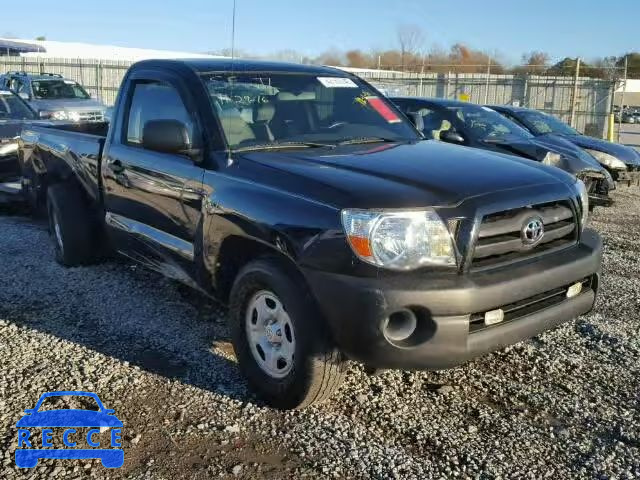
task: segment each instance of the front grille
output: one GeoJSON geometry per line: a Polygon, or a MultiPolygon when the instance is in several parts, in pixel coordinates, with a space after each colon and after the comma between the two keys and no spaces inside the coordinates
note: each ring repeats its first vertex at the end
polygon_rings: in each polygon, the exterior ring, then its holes
{"type": "Polygon", "coordinates": [[[82,122],[100,122],[104,121],[104,115],[102,111],[93,111],[89,112],[79,112],[79,120],[82,122]]]}
{"type": "MultiPolygon", "coordinates": [[[[485,312],[472,314],[470,318],[470,333],[474,333],[478,331],[503,325],[508,322],[517,320],[521,318],[538,312],[546,308],[552,307],[561,303],[567,299],[567,291],[571,285],[566,285],[522,300],[517,302],[500,307],[504,313],[504,320],[497,324],[491,325],[487,325],[484,320],[485,312]]],[[[592,277],[588,277],[581,280],[582,288],[580,295],[592,288],[592,277]]]]}
{"type": "Polygon", "coordinates": [[[514,209],[491,214],[484,217],[479,228],[478,236],[474,249],[471,265],[473,269],[489,267],[537,256],[543,253],[569,246],[576,243],[578,238],[578,229],[574,211],[568,201],[555,202],[529,207],[514,209]],[[533,218],[541,218],[544,225],[544,234],[539,242],[534,245],[527,245],[523,239],[523,229],[526,223],[533,218]]]}

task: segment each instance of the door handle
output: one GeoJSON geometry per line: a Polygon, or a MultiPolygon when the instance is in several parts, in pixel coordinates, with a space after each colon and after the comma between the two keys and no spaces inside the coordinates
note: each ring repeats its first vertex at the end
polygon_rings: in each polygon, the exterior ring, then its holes
{"type": "Polygon", "coordinates": [[[111,171],[116,174],[120,174],[124,172],[125,168],[121,161],[117,159],[108,162],[108,165],[111,171]]]}

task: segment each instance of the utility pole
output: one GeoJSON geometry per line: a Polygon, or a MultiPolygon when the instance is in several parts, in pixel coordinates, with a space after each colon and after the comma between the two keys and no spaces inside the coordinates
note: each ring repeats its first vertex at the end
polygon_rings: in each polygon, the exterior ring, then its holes
{"type": "Polygon", "coordinates": [[[573,95],[572,100],[570,121],[570,125],[575,128],[576,112],[576,108],[578,92],[578,84],[580,72],[581,59],[579,56],[576,61],[576,66],[574,84],[573,95]]]}
{"type": "Polygon", "coordinates": [[[624,80],[622,92],[620,102],[620,107],[618,123],[618,142],[620,142],[620,135],[622,124],[622,118],[624,106],[625,95],[627,87],[628,73],[628,55],[625,55],[624,70],[624,80]]]}
{"type": "Polygon", "coordinates": [[[487,74],[486,78],[485,93],[485,98],[484,103],[486,106],[489,102],[489,88],[490,84],[491,66],[492,60],[490,56],[488,58],[487,74]]]}

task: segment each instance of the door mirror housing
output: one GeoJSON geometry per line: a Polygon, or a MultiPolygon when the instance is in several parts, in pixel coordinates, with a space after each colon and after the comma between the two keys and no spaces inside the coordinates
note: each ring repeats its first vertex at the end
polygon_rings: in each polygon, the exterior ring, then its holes
{"type": "Polygon", "coordinates": [[[177,120],[171,119],[164,119],[160,120],[151,120],[145,123],[143,128],[142,143],[143,148],[164,153],[186,155],[193,158],[199,154],[199,150],[193,149],[187,128],[185,124],[177,120]]]}
{"type": "Polygon", "coordinates": [[[456,144],[461,144],[465,142],[465,140],[463,136],[454,130],[447,130],[440,133],[440,140],[444,142],[456,144]]]}
{"type": "Polygon", "coordinates": [[[24,100],[30,100],[30,95],[28,93],[24,92],[20,92],[18,95],[24,100]]]}

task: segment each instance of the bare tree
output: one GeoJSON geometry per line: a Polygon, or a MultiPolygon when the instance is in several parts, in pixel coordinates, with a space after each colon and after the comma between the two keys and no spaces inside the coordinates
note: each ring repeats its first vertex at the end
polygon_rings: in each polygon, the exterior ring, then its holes
{"type": "Polygon", "coordinates": [[[400,49],[401,65],[402,70],[404,70],[406,59],[409,56],[415,56],[421,51],[425,40],[423,30],[418,26],[414,24],[402,24],[397,29],[397,36],[400,49]]]}

